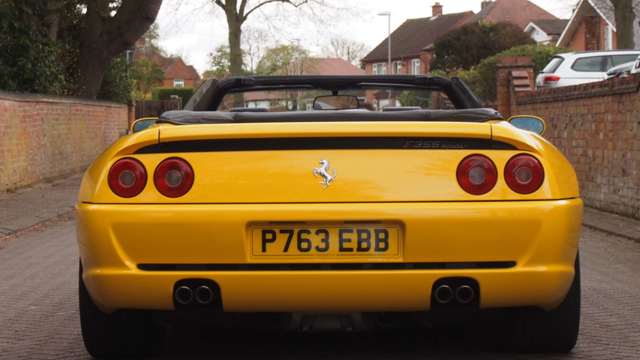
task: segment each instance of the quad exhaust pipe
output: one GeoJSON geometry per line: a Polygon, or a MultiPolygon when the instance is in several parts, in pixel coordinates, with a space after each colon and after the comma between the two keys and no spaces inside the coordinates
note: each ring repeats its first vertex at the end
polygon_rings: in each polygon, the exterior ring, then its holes
{"type": "Polygon", "coordinates": [[[438,303],[443,304],[447,304],[449,303],[453,300],[454,296],[454,292],[450,286],[445,284],[446,285],[441,285],[439,286],[435,289],[434,298],[438,303]]]}
{"type": "Polygon", "coordinates": [[[175,286],[173,295],[174,299],[174,303],[178,306],[207,306],[219,302],[216,300],[219,296],[219,290],[214,288],[217,284],[197,280],[193,281],[187,280],[177,283],[175,286]]]}
{"type": "Polygon", "coordinates": [[[467,304],[471,303],[474,299],[475,295],[475,291],[474,290],[471,286],[467,285],[461,285],[456,289],[455,294],[455,298],[458,303],[463,304],[467,304]]]}
{"type": "Polygon", "coordinates": [[[175,300],[177,303],[182,305],[186,305],[190,304],[193,300],[194,296],[193,291],[190,287],[184,285],[176,288],[174,295],[175,300]]]}
{"type": "Polygon", "coordinates": [[[438,281],[434,287],[432,295],[433,300],[436,304],[443,305],[453,304],[466,305],[474,303],[477,299],[478,285],[472,280],[464,278],[452,278],[450,279],[442,279],[438,281]]]}
{"type": "Polygon", "coordinates": [[[196,287],[195,295],[195,299],[198,304],[203,305],[207,305],[212,303],[214,296],[213,290],[208,286],[204,285],[203,285],[196,287]]]}

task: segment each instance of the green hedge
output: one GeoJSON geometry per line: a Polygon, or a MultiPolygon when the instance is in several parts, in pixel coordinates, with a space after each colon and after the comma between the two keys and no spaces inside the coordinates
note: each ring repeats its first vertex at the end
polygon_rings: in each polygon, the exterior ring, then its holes
{"type": "Polygon", "coordinates": [[[170,99],[172,95],[176,95],[182,98],[182,105],[184,106],[194,94],[194,88],[155,88],[152,92],[152,100],[166,100],[170,99]]]}
{"type": "Polygon", "coordinates": [[[502,56],[528,56],[532,58],[534,69],[536,75],[545,67],[553,56],[559,53],[572,51],[567,49],[546,45],[524,45],[511,48],[481,61],[478,65],[469,70],[460,71],[457,76],[461,77],[482,100],[490,102],[496,100],[496,78],[498,58],[502,56]]]}

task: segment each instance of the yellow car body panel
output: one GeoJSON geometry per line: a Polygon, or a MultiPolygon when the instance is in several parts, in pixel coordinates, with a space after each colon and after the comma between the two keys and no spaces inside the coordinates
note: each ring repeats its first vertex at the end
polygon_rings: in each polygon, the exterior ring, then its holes
{"type": "Polygon", "coordinates": [[[582,216],[582,203],[574,170],[562,154],[542,137],[517,129],[502,120],[483,123],[455,123],[451,122],[232,124],[175,126],[162,124],[122,138],[97,159],[84,175],[77,206],[78,240],[84,280],[94,302],[107,313],[120,309],[174,310],[172,293],[175,282],[187,278],[213,279],[220,286],[224,311],[299,311],[322,312],[366,311],[420,311],[430,309],[431,285],[440,278],[462,276],[474,279],[480,284],[480,308],[531,306],[552,309],[562,302],[573,280],[582,216]],[[256,224],[372,223],[394,224],[401,230],[400,251],[396,257],[281,256],[259,257],[252,254],[250,228],[256,224]],[[175,141],[272,138],[324,138],[329,137],[393,137],[482,139],[500,141],[514,148],[497,150],[449,149],[377,149],[289,150],[146,153],[136,152],[150,145],[175,141]],[[501,268],[466,268],[339,270],[252,270],[250,266],[269,264],[348,264],[353,262],[379,264],[512,262],[513,266],[501,268]],[[469,154],[484,154],[494,162],[499,172],[497,185],[485,195],[475,196],[462,191],[456,180],[456,167],[469,154]],[[195,181],[187,195],[175,199],[162,196],[153,185],[153,170],[161,160],[176,156],[187,160],[194,169],[195,181]],[[512,156],[523,153],[534,155],[544,166],[545,179],[539,190],[527,195],[517,194],[507,187],[502,173],[506,163],[512,156]],[[143,163],[149,175],[145,189],[137,197],[127,199],[116,196],[107,185],[108,169],[121,157],[134,157],[143,163]],[[329,159],[337,174],[335,182],[325,189],[312,172],[321,159],[329,159]],[[144,264],[173,264],[194,265],[193,269],[149,271],[144,264]],[[206,270],[207,263],[223,266],[206,270]]]}

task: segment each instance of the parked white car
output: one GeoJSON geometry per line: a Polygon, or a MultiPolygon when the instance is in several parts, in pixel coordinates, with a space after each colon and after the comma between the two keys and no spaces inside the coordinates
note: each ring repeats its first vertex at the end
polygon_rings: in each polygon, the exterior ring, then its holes
{"type": "Polygon", "coordinates": [[[640,56],[638,56],[638,57],[635,61],[634,65],[632,68],[630,72],[632,74],[640,73],[640,56]]]}
{"type": "Polygon", "coordinates": [[[614,67],[637,59],[640,55],[640,50],[621,50],[618,51],[576,52],[559,54],[553,57],[547,65],[537,77],[536,82],[537,87],[550,88],[568,86],[600,81],[607,79],[607,71],[614,67]]]}
{"type": "Polygon", "coordinates": [[[636,62],[637,61],[632,61],[614,67],[608,70],[607,75],[607,79],[611,79],[621,77],[625,77],[629,75],[634,66],[636,62]]]}

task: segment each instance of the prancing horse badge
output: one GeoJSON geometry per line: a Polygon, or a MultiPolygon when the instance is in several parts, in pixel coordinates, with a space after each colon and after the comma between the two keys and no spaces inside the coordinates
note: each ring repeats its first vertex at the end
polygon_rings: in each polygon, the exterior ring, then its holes
{"type": "Polygon", "coordinates": [[[313,169],[313,174],[317,177],[322,177],[321,183],[325,189],[336,179],[336,174],[335,170],[330,169],[329,160],[321,160],[319,163],[320,167],[313,169]]]}

